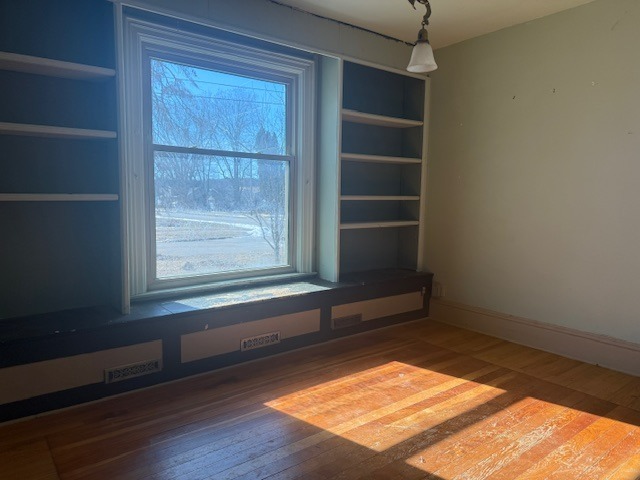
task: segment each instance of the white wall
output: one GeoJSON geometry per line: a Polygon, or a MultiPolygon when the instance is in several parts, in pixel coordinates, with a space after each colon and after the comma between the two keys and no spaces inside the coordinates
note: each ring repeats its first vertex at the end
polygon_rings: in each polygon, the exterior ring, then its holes
{"type": "Polygon", "coordinates": [[[508,314],[640,343],[640,0],[600,0],[577,8],[438,50],[436,56],[440,69],[433,74],[429,164],[427,266],[444,286],[447,300],[508,314]]]}

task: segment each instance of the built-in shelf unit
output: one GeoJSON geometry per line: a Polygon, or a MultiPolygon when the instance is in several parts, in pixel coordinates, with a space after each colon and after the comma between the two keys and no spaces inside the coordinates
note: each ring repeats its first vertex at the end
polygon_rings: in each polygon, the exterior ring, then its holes
{"type": "MultiPolygon", "coordinates": [[[[7,19],[0,30],[0,220],[4,228],[0,243],[0,319],[110,304],[121,308],[127,280],[122,274],[120,182],[119,174],[116,72],[113,2],[78,0],[55,1],[33,0],[0,2],[0,18],[7,19]]],[[[316,242],[318,270],[322,278],[332,281],[356,277],[362,272],[384,269],[421,270],[425,204],[426,106],[428,79],[414,74],[319,54],[318,159],[316,242]]]]}
{"type": "Polygon", "coordinates": [[[0,318],[20,316],[97,305],[117,305],[120,286],[118,161],[113,6],[110,2],[87,2],[83,0],[67,0],[60,2],[37,0],[32,2],[1,2],[0,17],[9,19],[0,30],[0,165],[0,222],[4,226],[0,244],[0,318]]]}
{"type": "Polygon", "coordinates": [[[419,271],[422,267],[421,248],[424,224],[425,160],[426,130],[425,119],[427,78],[349,61],[325,59],[321,65],[320,152],[320,184],[319,269],[321,277],[331,280],[338,280],[354,273],[372,270],[403,268],[419,271]],[[331,108],[336,102],[339,108],[337,118],[331,108]],[[333,121],[339,126],[335,135],[332,129],[333,121]],[[335,227],[329,224],[333,214],[335,227]],[[333,153],[334,147],[338,150],[337,159],[333,153]]]}

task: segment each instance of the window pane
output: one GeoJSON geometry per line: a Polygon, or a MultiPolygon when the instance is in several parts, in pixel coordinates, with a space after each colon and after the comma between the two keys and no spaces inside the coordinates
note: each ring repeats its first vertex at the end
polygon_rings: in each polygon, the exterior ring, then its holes
{"type": "Polygon", "coordinates": [[[151,59],[151,84],[153,140],[154,144],[254,153],[287,154],[286,124],[286,112],[287,86],[283,84],[164,61],[151,59]]]}
{"type": "Polygon", "coordinates": [[[287,161],[278,161],[160,152],[156,152],[154,157],[156,244],[157,277],[161,279],[280,267],[289,265],[288,185],[289,166],[287,161]]]}

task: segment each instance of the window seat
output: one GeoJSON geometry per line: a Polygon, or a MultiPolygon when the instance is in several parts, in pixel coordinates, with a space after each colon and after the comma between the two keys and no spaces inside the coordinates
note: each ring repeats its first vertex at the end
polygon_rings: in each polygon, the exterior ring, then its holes
{"type": "Polygon", "coordinates": [[[129,314],[123,314],[113,307],[97,306],[0,320],[0,347],[10,344],[28,342],[38,339],[98,330],[139,322],[169,318],[185,314],[201,312],[215,309],[245,306],[276,299],[284,299],[322,292],[340,290],[351,287],[358,286],[381,284],[412,278],[419,278],[429,275],[408,270],[395,269],[356,273],[344,276],[342,281],[337,283],[329,282],[315,278],[308,280],[222,290],[212,293],[204,293],[177,298],[149,300],[133,304],[129,314]]]}
{"type": "Polygon", "coordinates": [[[0,382],[7,387],[0,396],[0,421],[18,418],[196,374],[388,325],[427,317],[432,274],[401,270],[386,270],[350,275],[335,283],[314,279],[250,287],[164,300],[155,299],[134,304],[130,314],[123,315],[113,308],[95,307],[4,320],[0,321],[0,382]],[[154,372],[113,383],[105,382],[105,376],[110,369],[122,369],[143,362],[155,362],[157,367],[154,372]],[[258,348],[245,348],[248,341],[268,335],[277,337],[277,341],[258,348]]]}

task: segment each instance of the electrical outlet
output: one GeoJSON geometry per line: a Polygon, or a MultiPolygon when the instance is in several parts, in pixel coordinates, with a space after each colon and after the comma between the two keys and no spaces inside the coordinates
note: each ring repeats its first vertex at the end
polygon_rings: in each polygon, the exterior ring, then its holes
{"type": "Polygon", "coordinates": [[[432,287],[432,297],[437,298],[441,297],[445,297],[446,292],[446,288],[445,287],[442,283],[438,281],[434,281],[432,287]]]}

